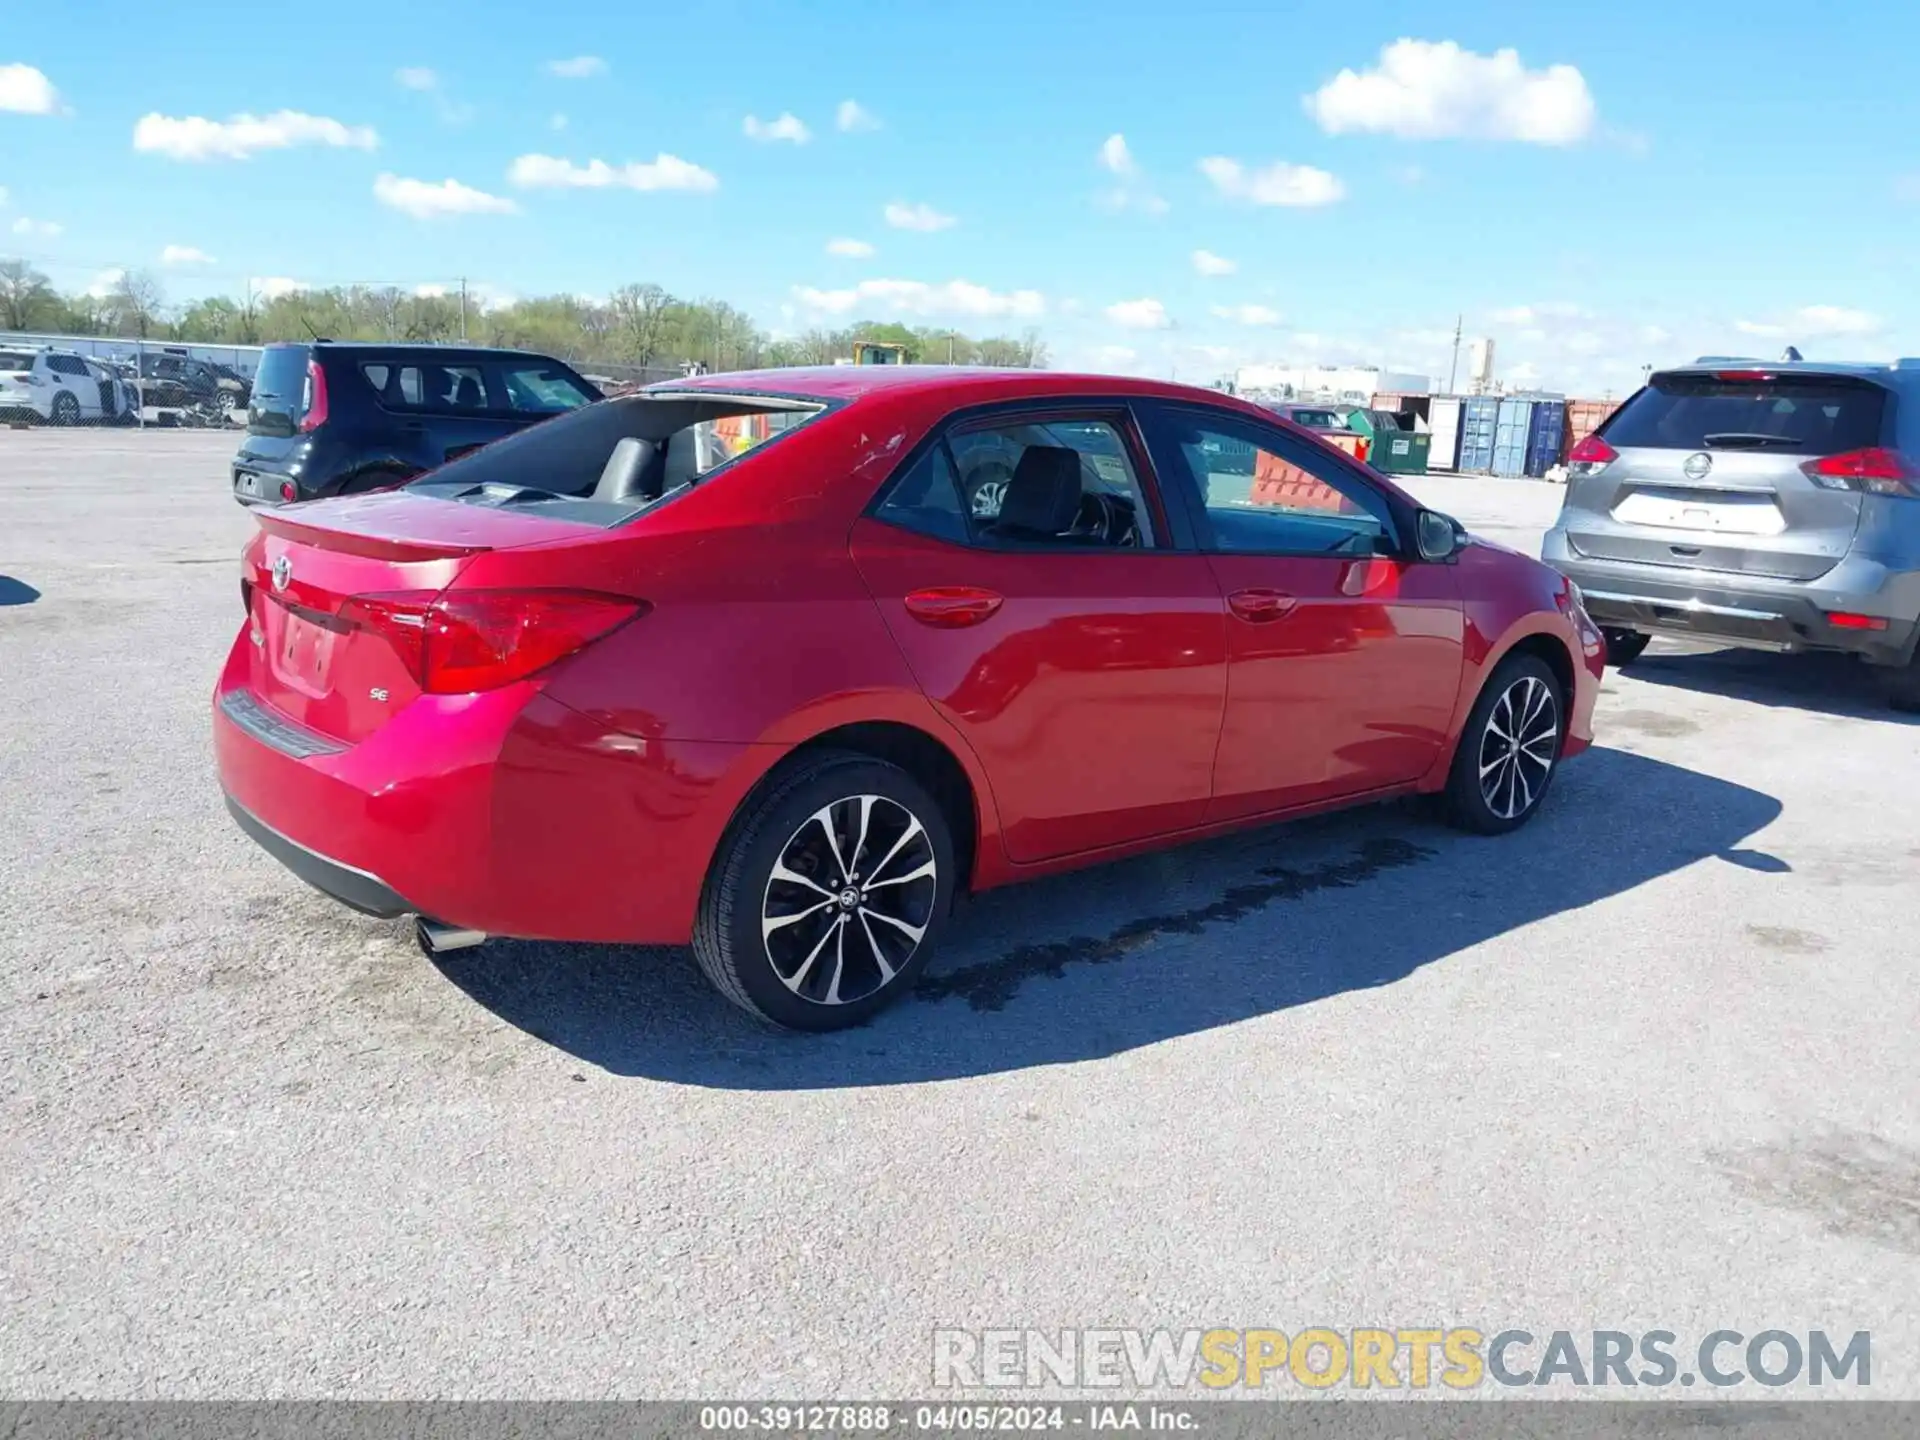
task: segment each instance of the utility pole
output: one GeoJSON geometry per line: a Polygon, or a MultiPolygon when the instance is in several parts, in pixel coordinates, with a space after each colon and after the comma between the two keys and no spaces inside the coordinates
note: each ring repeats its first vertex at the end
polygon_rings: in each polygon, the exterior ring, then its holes
{"type": "Polygon", "coordinates": [[[955,350],[955,332],[950,329],[948,340],[948,363],[950,367],[954,364],[955,350]]]}
{"type": "Polygon", "coordinates": [[[1463,314],[1459,314],[1456,320],[1456,330],[1453,338],[1452,361],[1449,375],[1448,394],[1452,395],[1455,391],[1459,353],[1462,335],[1463,321],[1463,314]]]}
{"type": "Polygon", "coordinates": [[[467,282],[465,277],[461,277],[459,281],[459,315],[460,339],[464,344],[468,339],[467,316],[467,282]]]}

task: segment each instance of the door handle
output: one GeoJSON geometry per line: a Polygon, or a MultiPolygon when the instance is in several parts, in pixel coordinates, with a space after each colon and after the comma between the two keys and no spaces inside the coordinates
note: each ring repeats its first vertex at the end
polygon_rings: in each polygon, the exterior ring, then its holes
{"type": "Polygon", "coordinates": [[[992,591],[973,586],[928,587],[909,593],[902,601],[908,613],[919,622],[938,628],[963,628],[983,622],[997,612],[1003,603],[1003,597],[992,591]]]}
{"type": "Polygon", "coordinates": [[[1297,605],[1296,597],[1271,589],[1254,588],[1235,591],[1227,597],[1228,606],[1236,616],[1251,623],[1264,623],[1282,618],[1297,605]]]}

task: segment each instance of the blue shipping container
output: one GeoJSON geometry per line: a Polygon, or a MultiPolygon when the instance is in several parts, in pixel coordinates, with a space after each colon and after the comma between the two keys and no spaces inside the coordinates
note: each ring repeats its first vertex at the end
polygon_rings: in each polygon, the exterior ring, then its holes
{"type": "Polygon", "coordinates": [[[1559,462],[1564,440],[1566,404],[1559,400],[1541,400],[1534,403],[1524,474],[1530,477],[1541,478],[1559,462]]]}
{"type": "Polygon", "coordinates": [[[1531,399],[1508,397],[1500,401],[1497,415],[1494,452],[1491,474],[1503,477],[1519,477],[1525,475],[1531,421],[1536,406],[1531,399]]]}
{"type": "Polygon", "coordinates": [[[1493,466],[1497,424],[1500,402],[1496,396],[1473,396],[1465,399],[1462,405],[1457,469],[1461,472],[1487,474],[1493,466]]]}

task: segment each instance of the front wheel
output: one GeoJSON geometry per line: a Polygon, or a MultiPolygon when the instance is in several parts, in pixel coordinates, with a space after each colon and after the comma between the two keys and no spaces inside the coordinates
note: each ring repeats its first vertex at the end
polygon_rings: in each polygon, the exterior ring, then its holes
{"type": "Polygon", "coordinates": [[[951,830],[938,804],[910,774],[888,762],[845,752],[829,752],[804,759],[769,786],[734,824],[710,871],[694,930],[693,948],[702,971],[727,998],[761,1019],[791,1029],[826,1032],[859,1024],[907,992],[925,964],[950,903],[956,878],[951,830]]]}
{"type": "Polygon", "coordinates": [[[1444,807],[1450,821],[1462,829],[1483,834],[1502,834],[1518,828],[1536,813],[1557,768],[1564,737],[1564,702],[1558,678],[1544,661],[1534,655],[1518,655],[1506,660],[1487,682],[1469,716],[1459,741],[1444,797],[1444,807]]]}
{"type": "Polygon", "coordinates": [[[51,412],[51,422],[57,426],[68,427],[76,425],[80,422],[80,407],[78,401],[72,393],[63,391],[54,397],[51,412]]]}

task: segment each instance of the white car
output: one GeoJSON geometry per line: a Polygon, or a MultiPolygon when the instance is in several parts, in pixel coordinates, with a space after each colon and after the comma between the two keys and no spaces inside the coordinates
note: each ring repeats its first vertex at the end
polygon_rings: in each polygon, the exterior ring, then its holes
{"type": "Polygon", "coordinates": [[[58,425],[99,424],[137,419],[136,402],[130,388],[107,368],[78,354],[47,349],[14,348],[0,348],[0,422],[15,424],[44,423],[58,425]]]}

